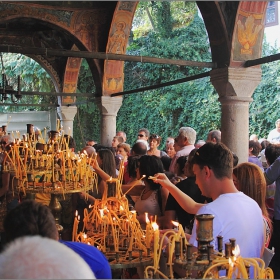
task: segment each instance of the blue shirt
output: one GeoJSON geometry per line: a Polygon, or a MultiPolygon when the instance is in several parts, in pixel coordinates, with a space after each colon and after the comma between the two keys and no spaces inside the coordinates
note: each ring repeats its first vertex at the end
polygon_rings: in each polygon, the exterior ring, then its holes
{"type": "Polygon", "coordinates": [[[276,187],[274,199],[274,219],[276,220],[280,220],[280,157],[278,157],[271,166],[268,167],[264,173],[268,184],[272,184],[275,180],[276,184],[276,187]]]}
{"type": "Polygon", "coordinates": [[[89,266],[94,273],[96,278],[99,279],[112,279],[112,275],[110,265],[107,259],[102,252],[97,249],[96,247],[86,244],[78,242],[59,240],[59,242],[65,245],[82,257],[89,266]]]}

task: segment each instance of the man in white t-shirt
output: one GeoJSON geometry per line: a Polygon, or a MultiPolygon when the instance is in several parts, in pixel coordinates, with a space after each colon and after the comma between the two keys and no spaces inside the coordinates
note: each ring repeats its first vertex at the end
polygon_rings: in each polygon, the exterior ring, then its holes
{"type": "MultiPolygon", "coordinates": [[[[214,239],[212,243],[215,250],[218,250],[217,237],[219,235],[223,236],[223,243],[228,243],[230,238],[236,239],[236,244],[239,245],[242,257],[261,257],[264,241],[264,224],[261,210],[257,203],[252,199],[236,189],[232,179],[233,163],[233,156],[231,151],[223,144],[205,143],[195,154],[192,161],[193,165],[193,170],[196,176],[196,183],[204,196],[212,198],[213,202],[206,204],[197,203],[171,183],[164,174],[155,174],[156,181],[169,190],[169,191],[185,211],[192,214],[214,214],[213,227],[213,235],[214,239]]],[[[197,247],[196,232],[196,224],[195,222],[189,242],[197,247]]]]}
{"type": "Polygon", "coordinates": [[[275,123],[276,128],[270,131],[267,138],[268,141],[274,144],[276,144],[280,143],[280,119],[278,119],[275,123]]]}

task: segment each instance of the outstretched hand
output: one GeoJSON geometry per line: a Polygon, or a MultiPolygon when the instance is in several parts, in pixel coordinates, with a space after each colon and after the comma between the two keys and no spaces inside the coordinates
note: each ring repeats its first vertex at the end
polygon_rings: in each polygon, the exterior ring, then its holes
{"type": "Polygon", "coordinates": [[[167,187],[171,185],[169,184],[172,184],[165,174],[166,173],[158,173],[154,175],[153,180],[156,183],[158,183],[162,185],[162,187],[167,187]]]}

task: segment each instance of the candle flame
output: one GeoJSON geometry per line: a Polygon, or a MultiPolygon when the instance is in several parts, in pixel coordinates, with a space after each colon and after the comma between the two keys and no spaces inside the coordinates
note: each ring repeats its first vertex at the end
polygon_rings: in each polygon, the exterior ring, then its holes
{"type": "Polygon", "coordinates": [[[156,231],[160,228],[159,227],[157,223],[155,222],[153,222],[152,225],[153,230],[156,231]]]}
{"type": "Polygon", "coordinates": [[[236,245],[234,249],[233,248],[232,252],[234,255],[235,256],[239,256],[240,254],[240,250],[239,245],[236,245]]]}
{"type": "Polygon", "coordinates": [[[80,215],[78,215],[78,221],[80,221],[80,215]]]}
{"type": "Polygon", "coordinates": [[[75,215],[77,218],[78,214],[78,210],[75,211],[75,215]]]}
{"type": "Polygon", "coordinates": [[[179,225],[179,223],[175,221],[172,221],[173,225],[176,227],[180,226],[179,225]]]}
{"type": "Polygon", "coordinates": [[[99,210],[100,212],[101,219],[104,215],[104,209],[101,209],[99,210]]]}
{"type": "Polygon", "coordinates": [[[124,209],[122,205],[120,205],[120,211],[123,211],[124,209]]]}
{"type": "Polygon", "coordinates": [[[147,224],[151,223],[150,222],[149,217],[148,219],[148,214],[149,213],[145,212],[145,219],[147,224]]]}
{"type": "Polygon", "coordinates": [[[85,232],[84,234],[84,239],[88,238],[87,237],[87,234],[85,232]]]}

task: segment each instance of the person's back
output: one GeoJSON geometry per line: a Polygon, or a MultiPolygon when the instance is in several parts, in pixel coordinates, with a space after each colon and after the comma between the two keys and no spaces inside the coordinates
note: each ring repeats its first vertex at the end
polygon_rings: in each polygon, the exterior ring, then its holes
{"type": "MultiPolygon", "coordinates": [[[[239,245],[242,257],[260,257],[264,242],[264,225],[261,210],[257,203],[252,199],[241,192],[236,193],[228,193],[220,195],[218,198],[202,207],[197,213],[197,215],[202,214],[214,214],[213,227],[213,234],[214,238],[213,242],[215,251],[218,247],[216,236],[223,235],[223,243],[229,242],[230,237],[236,239],[236,244],[239,245]],[[253,233],[246,238],[247,233],[253,233]]],[[[196,235],[196,224],[195,222],[190,240],[190,243],[197,246],[196,235]]]]}
{"type": "MultiPolygon", "coordinates": [[[[264,243],[264,224],[261,210],[256,202],[242,193],[238,191],[234,184],[232,176],[233,170],[233,154],[223,143],[215,144],[209,142],[197,150],[192,160],[194,174],[196,177],[196,183],[204,196],[211,198],[214,201],[206,205],[196,202],[188,196],[180,191],[177,187],[170,183],[164,174],[155,174],[155,181],[159,183],[164,187],[167,188],[185,211],[191,213],[199,215],[202,214],[212,214],[215,216],[213,222],[213,239],[214,249],[217,250],[217,235],[223,235],[223,249],[225,243],[229,241],[229,238],[235,238],[243,257],[260,257],[264,243]],[[248,233],[252,233],[249,238],[244,238],[248,233]]],[[[196,224],[195,222],[190,239],[190,243],[197,246],[196,233],[196,224]]]]}
{"type": "Polygon", "coordinates": [[[107,259],[106,258],[103,253],[93,246],[79,242],[66,241],[60,240],[60,242],[70,248],[80,256],[87,262],[91,269],[94,273],[97,279],[112,279],[112,275],[110,266],[107,259]]]}
{"type": "MultiPolygon", "coordinates": [[[[264,226],[262,214],[260,207],[253,199],[238,191],[234,184],[232,176],[233,172],[233,153],[223,144],[214,144],[210,142],[202,146],[195,154],[192,161],[194,174],[196,175],[196,181],[202,192],[202,194],[213,199],[213,202],[201,206],[196,214],[214,214],[213,227],[214,249],[218,250],[217,243],[217,235],[223,236],[223,243],[229,242],[229,238],[234,238],[239,246],[243,257],[260,257],[264,243],[264,226]],[[249,238],[244,238],[244,234],[248,232],[254,232],[249,238]]],[[[190,243],[197,245],[196,236],[196,224],[194,224],[192,234],[190,239],[190,243]]]]}

